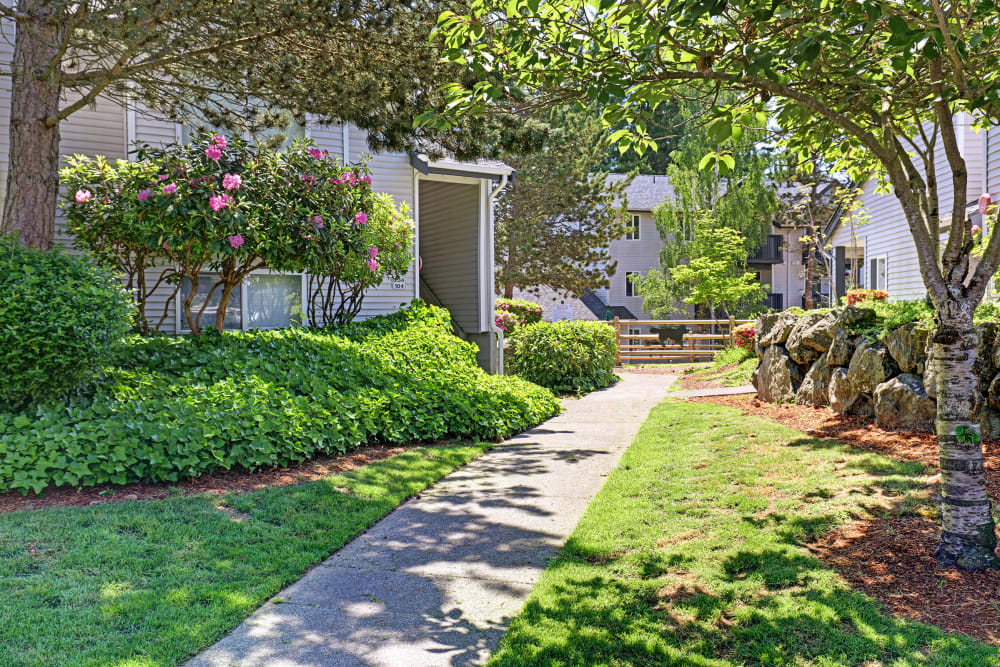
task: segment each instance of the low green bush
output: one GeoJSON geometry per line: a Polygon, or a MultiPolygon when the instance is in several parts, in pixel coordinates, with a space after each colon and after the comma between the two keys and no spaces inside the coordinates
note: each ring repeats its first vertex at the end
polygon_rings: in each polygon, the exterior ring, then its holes
{"type": "Polygon", "coordinates": [[[713,367],[718,368],[732,365],[739,364],[748,359],[757,358],[752,345],[748,347],[737,345],[728,346],[716,352],[713,361],[713,367]]]}
{"type": "Polygon", "coordinates": [[[60,397],[92,379],[97,369],[128,332],[133,314],[130,297],[114,275],[83,258],[57,250],[44,251],[20,246],[13,237],[0,238],[0,408],[14,409],[38,400],[60,397]]]}
{"type": "Polygon", "coordinates": [[[440,308],[417,304],[398,313],[332,328],[218,333],[183,337],[131,338],[104,370],[105,378],[89,395],[45,403],[23,412],[0,412],[0,490],[40,491],[47,486],[85,486],[106,483],[175,481],[222,469],[238,468],[255,469],[282,466],[323,454],[342,453],[365,443],[431,441],[448,437],[497,439],[528,428],[559,412],[559,403],[551,392],[519,378],[490,376],[475,365],[475,347],[451,334],[449,314],[440,308]]]}
{"type": "Polygon", "coordinates": [[[613,371],[615,359],[616,340],[613,328],[604,322],[570,321],[561,321],[553,323],[541,322],[519,328],[510,339],[509,351],[505,362],[507,371],[539,385],[561,392],[585,392],[609,386],[617,380],[613,371]]]}

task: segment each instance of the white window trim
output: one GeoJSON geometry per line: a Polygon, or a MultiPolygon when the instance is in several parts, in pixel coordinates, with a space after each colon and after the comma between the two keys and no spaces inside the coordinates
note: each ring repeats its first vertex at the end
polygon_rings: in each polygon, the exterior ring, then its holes
{"type": "Polygon", "coordinates": [[[876,263],[876,268],[875,275],[870,276],[870,281],[873,285],[870,289],[874,289],[888,291],[889,276],[888,263],[888,255],[885,254],[873,256],[872,258],[876,263]],[[884,273],[884,284],[879,283],[879,275],[884,273]],[[884,264],[884,270],[879,270],[878,263],[884,264]]]}
{"type": "Polygon", "coordinates": [[[639,275],[640,272],[634,271],[625,271],[625,297],[631,298],[637,296],[635,292],[634,283],[630,280],[630,276],[639,275]]]}
{"type": "Polygon", "coordinates": [[[638,214],[631,214],[631,222],[625,236],[625,240],[641,240],[641,235],[640,231],[641,225],[641,216],[638,214]]]}
{"type": "MultiPolygon", "coordinates": [[[[308,316],[308,287],[307,274],[302,272],[275,271],[268,269],[259,269],[252,272],[248,275],[300,276],[300,291],[304,322],[311,325],[308,316]]],[[[175,331],[179,334],[191,333],[187,328],[183,312],[183,299],[182,292],[179,288],[176,297],[176,326],[175,331]]],[[[241,311],[241,322],[240,331],[250,331],[246,309],[248,297],[246,279],[240,283],[241,311]]],[[[211,271],[205,271],[202,275],[213,275],[211,271]]],[[[202,329],[206,328],[203,322],[202,329]]]]}

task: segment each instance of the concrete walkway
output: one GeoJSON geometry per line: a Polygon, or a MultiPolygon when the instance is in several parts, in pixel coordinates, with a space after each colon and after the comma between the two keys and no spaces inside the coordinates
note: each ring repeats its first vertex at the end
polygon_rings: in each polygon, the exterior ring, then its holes
{"type": "Polygon", "coordinates": [[[671,391],[668,395],[673,398],[685,398],[715,396],[750,394],[756,393],[756,389],[751,385],[741,385],[730,387],[718,387],[702,389],[671,391]]]}
{"type": "Polygon", "coordinates": [[[440,481],[419,497],[411,499],[259,609],[229,635],[188,663],[190,667],[214,666],[297,667],[376,665],[403,667],[480,664],[486,661],[550,559],[555,556],[648,414],[664,397],[675,376],[624,373],[620,384],[581,398],[564,400],[565,412],[535,429],[510,440],[440,481]]]}

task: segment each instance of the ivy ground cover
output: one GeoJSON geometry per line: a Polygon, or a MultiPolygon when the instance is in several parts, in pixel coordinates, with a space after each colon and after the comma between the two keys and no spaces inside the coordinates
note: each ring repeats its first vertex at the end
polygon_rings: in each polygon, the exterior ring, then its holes
{"type": "Polygon", "coordinates": [[[47,487],[177,481],[236,466],[251,470],[286,465],[316,456],[347,452],[363,444],[428,442],[444,438],[499,439],[537,424],[560,410],[553,393],[519,378],[489,376],[475,365],[475,347],[451,334],[447,311],[418,303],[397,313],[329,329],[300,329],[129,340],[93,387],[67,398],[54,399],[17,412],[0,412],[0,491],[41,492],[47,487]]]}
{"type": "Polygon", "coordinates": [[[265,601],[408,498],[489,448],[486,444],[415,448],[400,455],[324,480],[248,493],[232,493],[221,496],[182,496],[147,502],[116,502],[96,506],[53,509],[0,514],[0,665],[120,666],[136,667],[176,665],[223,636],[265,601]]]}
{"type": "Polygon", "coordinates": [[[928,480],[934,470],[918,462],[898,461],[711,404],[668,401],[657,407],[588,509],[559,557],[550,564],[490,664],[496,666],[754,665],[879,665],[887,667],[1000,665],[1000,650],[967,637],[888,615],[873,599],[850,588],[838,574],[809,552],[806,545],[855,517],[920,512],[930,504],[928,480]]]}

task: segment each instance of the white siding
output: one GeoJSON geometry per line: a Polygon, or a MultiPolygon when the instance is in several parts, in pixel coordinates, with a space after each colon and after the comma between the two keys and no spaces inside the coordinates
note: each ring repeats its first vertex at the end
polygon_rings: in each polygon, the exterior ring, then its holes
{"type": "MultiPolygon", "coordinates": [[[[851,219],[844,219],[831,240],[831,246],[850,246],[855,242],[865,249],[865,259],[867,268],[872,258],[885,256],[887,260],[888,290],[890,300],[911,300],[923,298],[927,293],[919,270],[914,242],[900,204],[892,192],[879,192],[878,179],[873,177],[861,187],[862,210],[856,215],[852,238],[851,219]],[[866,216],[869,221],[861,223],[866,216]]],[[[969,169],[968,189],[964,196],[965,202],[976,199],[984,186],[984,148],[985,134],[971,128],[968,117],[963,114],[955,118],[959,128],[960,144],[969,169]]],[[[950,219],[953,190],[950,168],[939,140],[935,156],[935,163],[942,223],[947,224],[950,219]]]]}
{"type": "Polygon", "coordinates": [[[995,200],[1000,201],[1000,126],[991,126],[987,132],[987,138],[985,143],[986,179],[986,183],[984,191],[992,194],[995,200]]]}
{"type": "Polygon", "coordinates": [[[783,308],[801,306],[804,287],[804,267],[802,261],[802,247],[799,240],[804,232],[792,229],[769,233],[777,233],[783,237],[781,249],[783,262],[771,265],[769,275],[762,275],[762,281],[770,285],[769,292],[783,295],[783,308]]]}
{"type": "Polygon", "coordinates": [[[480,332],[479,238],[481,201],[479,185],[435,180],[420,180],[419,189],[420,253],[423,259],[421,277],[440,302],[450,310],[453,318],[466,333],[480,332]]]}

